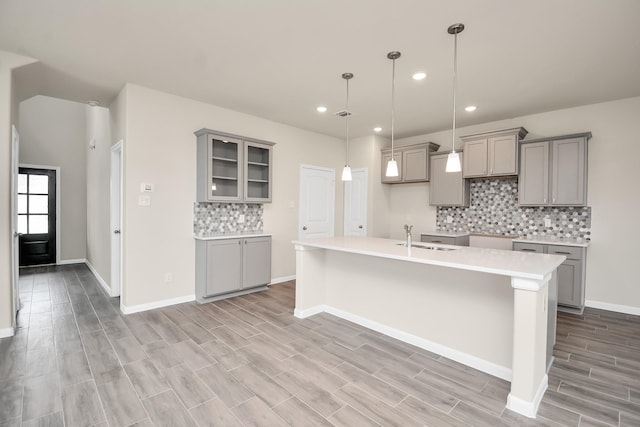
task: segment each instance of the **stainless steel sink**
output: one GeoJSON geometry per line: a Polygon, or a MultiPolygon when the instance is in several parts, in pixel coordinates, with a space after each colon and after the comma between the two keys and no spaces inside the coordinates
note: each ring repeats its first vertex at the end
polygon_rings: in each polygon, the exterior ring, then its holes
{"type": "MultiPolygon", "coordinates": [[[[414,248],[412,247],[423,249],[441,251],[452,251],[457,249],[458,248],[448,247],[436,246],[428,245],[420,243],[412,243],[411,247],[414,248]]],[[[403,243],[398,243],[395,245],[407,247],[407,243],[401,242],[403,243]]]]}

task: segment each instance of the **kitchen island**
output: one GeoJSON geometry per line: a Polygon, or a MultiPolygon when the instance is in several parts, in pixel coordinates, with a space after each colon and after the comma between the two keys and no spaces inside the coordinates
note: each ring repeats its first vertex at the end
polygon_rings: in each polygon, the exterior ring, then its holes
{"type": "Polygon", "coordinates": [[[547,368],[551,360],[551,348],[555,339],[555,271],[564,260],[564,256],[535,254],[489,249],[418,243],[409,249],[397,240],[360,237],[336,237],[293,242],[296,250],[296,316],[302,318],[325,311],[512,382],[506,406],[510,409],[533,418],[547,386],[547,368]]]}

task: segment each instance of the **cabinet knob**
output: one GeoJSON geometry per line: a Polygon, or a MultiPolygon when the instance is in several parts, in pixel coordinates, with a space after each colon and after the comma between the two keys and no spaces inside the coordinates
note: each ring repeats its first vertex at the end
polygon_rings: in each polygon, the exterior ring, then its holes
{"type": "Polygon", "coordinates": [[[305,231],[307,230],[307,227],[305,226],[303,226],[302,230],[305,231]]]}
{"type": "Polygon", "coordinates": [[[358,227],[359,229],[363,229],[363,225],[359,225],[358,227]]]}

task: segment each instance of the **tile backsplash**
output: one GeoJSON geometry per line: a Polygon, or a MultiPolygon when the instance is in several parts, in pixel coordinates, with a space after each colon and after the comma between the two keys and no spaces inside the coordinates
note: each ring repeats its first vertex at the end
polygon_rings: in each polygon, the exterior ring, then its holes
{"type": "Polygon", "coordinates": [[[261,232],[263,227],[263,206],[259,204],[219,203],[209,203],[199,202],[194,204],[193,227],[194,234],[199,236],[222,233],[243,232],[261,232]],[[244,222],[241,221],[241,216],[244,216],[244,222]]]}
{"type": "Polygon", "coordinates": [[[510,236],[537,237],[576,238],[591,240],[591,207],[522,207],[518,205],[518,182],[516,177],[497,179],[476,179],[470,181],[470,207],[437,207],[436,228],[441,231],[468,231],[472,233],[510,236]],[[549,227],[545,226],[545,219],[548,219],[549,227]]]}

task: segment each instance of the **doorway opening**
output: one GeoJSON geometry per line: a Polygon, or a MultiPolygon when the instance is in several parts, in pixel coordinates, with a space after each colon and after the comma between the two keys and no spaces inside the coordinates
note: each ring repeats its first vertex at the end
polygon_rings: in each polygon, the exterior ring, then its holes
{"type": "Polygon", "coordinates": [[[19,263],[21,267],[30,266],[56,264],[58,252],[57,247],[57,172],[55,168],[44,168],[29,166],[21,166],[19,170],[17,186],[17,225],[19,236],[19,263]]]}

